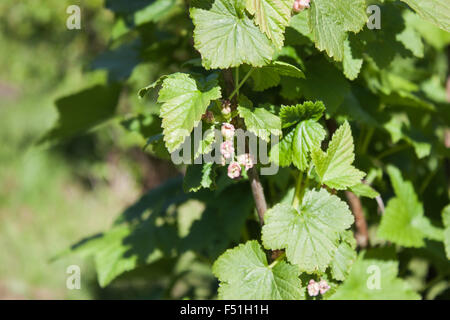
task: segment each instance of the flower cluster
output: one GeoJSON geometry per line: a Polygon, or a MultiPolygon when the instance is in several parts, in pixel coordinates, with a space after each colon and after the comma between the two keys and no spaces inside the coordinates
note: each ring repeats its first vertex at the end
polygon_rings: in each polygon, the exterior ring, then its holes
{"type": "Polygon", "coordinates": [[[309,8],[310,6],[310,0],[295,0],[295,1],[293,5],[293,9],[295,12],[299,12],[304,10],[305,8],[309,8]]]}
{"type": "Polygon", "coordinates": [[[307,287],[308,291],[308,294],[313,297],[318,295],[319,293],[323,295],[324,294],[330,289],[330,287],[326,281],[324,280],[323,279],[318,282],[314,281],[316,280],[311,279],[307,287]]]}
{"type": "Polygon", "coordinates": [[[236,157],[237,162],[234,159],[235,152],[234,148],[233,139],[235,133],[235,129],[233,125],[229,123],[223,123],[221,128],[221,132],[225,140],[220,146],[220,150],[222,157],[222,165],[226,165],[226,159],[231,159],[232,160],[228,166],[228,176],[232,179],[240,179],[242,172],[242,168],[245,168],[245,170],[249,170],[253,167],[255,162],[253,157],[249,153],[242,154],[236,157]]]}

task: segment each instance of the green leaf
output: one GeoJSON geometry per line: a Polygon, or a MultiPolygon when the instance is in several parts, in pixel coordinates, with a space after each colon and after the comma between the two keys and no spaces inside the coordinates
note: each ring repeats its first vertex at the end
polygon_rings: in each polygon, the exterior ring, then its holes
{"type": "Polygon", "coordinates": [[[373,199],[379,196],[380,194],[370,186],[366,184],[362,183],[360,183],[351,187],[350,186],[350,190],[358,196],[362,197],[366,197],[372,199],[373,199]]]}
{"type": "Polygon", "coordinates": [[[405,281],[397,277],[398,271],[398,263],[393,261],[369,260],[363,260],[364,254],[361,254],[353,265],[347,278],[343,283],[330,298],[332,300],[407,300],[420,299],[420,295],[414,292],[405,281]]]}
{"type": "Polygon", "coordinates": [[[326,133],[322,125],[313,120],[306,120],[299,123],[296,128],[292,145],[292,159],[293,163],[300,171],[304,171],[308,168],[310,159],[310,155],[311,151],[315,149],[320,148],[321,143],[325,137],[326,133]]]}
{"type": "Polygon", "coordinates": [[[301,121],[311,119],[317,121],[321,118],[325,110],[324,104],[320,101],[313,102],[311,101],[307,101],[302,104],[300,104],[289,106],[282,106],[279,115],[281,119],[283,128],[286,128],[296,124],[301,121]]]}
{"type": "Polygon", "coordinates": [[[259,26],[260,30],[266,34],[268,38],[273,41],[277,48],[282,48],[284,41],[284,33],[285,29],[289,24],[294,0],[246,0],[246,8],[254,17],[255,23],[259,26]]]}
{"type": "Polygon", "coordinates": [[[304,73],[300,69],[295,66],[288,63],[283,62],[279,61],[275,61],[270,64],[259,68],[254,68],[252,72],[251,77],[253,81],[253,89],[256,91],[263,91],[269,88],[277,86],[280,82],[281,79],[280,76],[286,76],[296,78],[304,78],[304,73]]]}
{"type": "Polygon", "coordinates": [[[413,9],[423,18],[444,30],[450,33],[450,3],[446,0],[401,0],[406,3],[413,9]]]}
{"type": "Polygon", "coordinates": [[[447,259],[449,259],[450,261],[450,205],[448,205],[443,209],[442,214],[443,223],[445,228],[444,233],[444,242],[447,259]]]}
{"type": "Polygon", "coordinates": [[[262,230],[262,240],[265,247],[272,250],[281,249],[286,249],[287,258],[290,262],[299,266],[300,270],[310,273],[318,271],[325,271],[332,259],[338,247],[338,243],[341,233],[350,227],[354,219],[346,203],[340,200],[337,196],[330,195],[326,190],[322,189],[319,191],[309,191],[305,194],[300,211],[288,205],[279,204],[266,212],[265,217],[265,224],[262,230]]]}
{"type": "Polygon", "coordinates": [[[245,13],[243,5],[243,0],[230,1],[224,0],[216,0],[209,10],[197,8],[191,8],[190,12],[194,25],[194,42],[195,48],[201,53],[203,66],[208,69],[236,67],[245,63],[256,67],[260,67],[269,63],[274,55],[274,48],[267,36],[259,30],[259,29],[245,13]]]}
{"type": "Polygon", "coordinates": [[[357,78],[362,67],[363,62],[363,58],[355,58],[353,55],[352,50],[349,39],[347,38],[344,43],[343,67],[344,73],[344,74],[348,79],[353,80],[357,78]]]}
{"type": "Polygon", "coordinates": [[[140,25],[145,24],[151,22],[156,22],[161,20],[168,16],[172,12],[177,9],[176,0],[156,0],[151,2],[148,6],[141,10],[137,11],[134,15],[134,21],[135,25],[140,25]]]}
{"type": "Polygon", "coordinates": [[[215,132],[213,127],[208,129],[210,130],[209,131],[205,133],[204,131],[203,136],[203,137],[199,144],[197,149],[194,155],[194,159],[197,159],[200,155],[205,154],[206,154],[212,151],[213,145],[216,140],[216,137],[215,132]]]}
{"type": "Polygon", "coordinates": [[[270,153],[270,157],[271,161],[276,163],[283,167],[286,167],[292,164],[293,153],[292,148],[295,131],[295,128],[285,135],[279,142],[279,143],[272,147],[270,153]]]}
{"type": "Polygon", "coordinates": [[[188,165],[184,179],[183,188],[185,192],[196,192],[202,188],[210,188],[214,187],[215,183],[216,174],[215,169],[215,164],[211,162],[211,163],[198,164],[188,165]]]}
{"type": "Polygon", "coordinates": [[[266,256],[260,245],[257,241],[252,240],[228,250],[217,259],[213,266],[213,272],[220,281],[219,294],[219,298],[225,300],[239,300],[243,299],[248,300],[295,300],[304,299],[304,288],[301,287],[301,282],[299,278],[300,273],[298,268],[283,261],[281,261],[272,267],[268,265],[266,256]]]}
{"type": "Polygon", "coordinates": [[[346,231],[343,240],[339,245],[336,251],[330,266],[332,275],[334,279],[341,281],[345,280],[353,264],[356,260],[357,256],[355,249],[356,245],[356,242],[351,231],[346,231]]]}
{"type": "Polygon", "coordinates": [[[239,116],[243,118],[246,126],[249,131],[253,133],[257,136],[266,141],[270,141],[270,134],[276,135],[278,136],[282,134],[281,127],[281,121],[279,117],[275,115],[263,108],[257,108],[251,109],[240,104],[238,107],[239,116]]]}
{"type": "Polygon", "coordinates": [[[293,129],[284,136],[283,137],[278,144],[272,147],[270,157],[272,161],[284,167],[291,165],[293,163],[300,171],[305,171],[309,164],[311,150],[319,147],[326,134],[325,131],[321,125],[313,120],[306,120],[299,123],[296,128],[293,129]]]}
{"type": "Polygon", "coordinates": [[[296,101],[302,97],[308,100],[316,101],[321,100],[326,107],[327,113],[331,115],[341,106],[345,98],[350,92],[350,86],[348,81],[344,76],[341,71],[337,69],[334,65],[321,56],[316,56],[305,62],[305,69],[306,79],[282,79],[281,82],[282,87],[281,94],[284,97],[292,101],[296,101]]]}
{"type": "Polygon", "coordinates": [[[316,0],[311,1],[310,16],[310,27],[314,36],[316,47],[321,51],[325,50],[329,56],[338,61],[342,61],[344,57],[344,43],[347,36],[347,32],[359,32],[363,27],[367,21],[365,0],[316,0]]]}
{"type": "Polygon", "coordinates": [[[425,245],[424,238],[428,237],[432,239],[438,240],[442,238],[442,231],[432,226],[429,220],[424,215],[423,207],[419,200],[410,181],[404,181],[399,170],[390,165],[387,169],[396,197],[390,200],[387,205],[378,230],[377,236],[382,239],[393,242],[399,245],[407,247],[422,247],[425,245]]]}
{"type": "Polygon", "coordinates": [[[221,91],[218,83],[216,74],[212,74],[208,78],[197,80],[188,74],[176,73],[166,77],[163,81],[159,95],[158,102],[162,104],[160,112],[162,123],[164,138],[167,148],[171,152],[177,149],[191,133],[194,127],[198,124],[210,103],[213,100],[221,98],[221,91]]]}
{"type": "Polygon", "coordinates": [[[127,222],[131,224],[137,221],[141,221],[147,212],[149,211],[156,215],[162,214],[169,206],[178,204],[186,200],[187,196],[183,193],[182,186],[183,179],[179,176],[174,178],[169,179],[157,187],[152,189],[143,195],[137,202],[130,206],[115,220],[114,224],[117,225],[127,222]]]}
{"type": "Polygon", "coordinates": [[[169,253],[176,240],[176,230],[168,225],[160,226],[156,225],[153,218],[142,223],[135,227],[128,225],[120,225],[113,228],[107,232],[84,240],[72,247],[72,252],[85,256],[93,255],[98,276],[98,280],[101,287],[105,287],[114,279],[125,272],[130,271],[140,266],[152,263],[169,253]]]}
{"type": "Polygon", "coordinates": [[[126,43],[117,48],[104,52],[97,57],[90,67],[94,70],[105,69],[108,71],[108,80],[112,82],[118,82],[126,80],[131,74],[134,69],[141,61],[140,53],[141,47],[141,43],[138,41],[132,41],[134,42],[126,43]]]}
{"type": "MultiPolygon", "coordinates": [[[[192,224],[184,227],[187,229],[187,234],[181,239],[180,244],[183,251],[194,251],[213,261],[221,254],[233,244],[239,243],[247,220],[254,213],[254,203],[251,191],[246,184],[237,184],[225,190],[224,194],[225,198],[216,196],[217,191],[213,193],[212,191],[204,190],[189,195],[196,197],[207,205],[199,218],[197,211],[191,209],[187,212],[179,212],[178,220],[185,218],[188,214],[194,216],[192,224]],[[226,202],[221,200],[226,198],[226,202]]],[[[224,175],[228,181],[232,181],[224,175]]]]}
{"type": "Polygon", "coordinates": [[[151,84],[145,87],[140,89],[138,93],[139,97],[142,98],[146,96],[149,91],[155,88],[163,82],[163,81],[169,76],[165,75],[158,78],[158,79],[151,84]]]}
{"type": "Polygon", "coordinates": [[[322,126],[316,122],[322,115],[325,108],[322,102],[314,102],[307,101],[306,103],[290,106],[281,106],[280,115],[284,129],[293,125],[297,125],[294,129],[290,130],[271,151],[271,157],[272,161],[282,166],[289,166],[292,162],[299,170],[303,171],[307,168],[309,163],[311,150],[319,147],[326,133],[322,126]]]}
{"type": "Polygon", "coordinates": [[[326,153],[319,148],[314,149],[312,153],[312,157],[315,168],[321,182],[332,188],[339,190],[344,190],[359,183],[366,174],[352,166],[354,159],[354,148],[353,139],[351,133],[351,129],[349,124],[346,121],[334,134],[328,148],[326,153]]]}
{"type": "Polygon", "coordinates": [[[39,143],[50,142],[55,142],[73,137],[89,130],[111,118],[115,113],[118,102],[121,87],[118,85],[112,85],[108,86],[102,85],[97,85],[79,92],[59,99],[55,102],[59,116],[57,124],[39,140],[39,143]]]}

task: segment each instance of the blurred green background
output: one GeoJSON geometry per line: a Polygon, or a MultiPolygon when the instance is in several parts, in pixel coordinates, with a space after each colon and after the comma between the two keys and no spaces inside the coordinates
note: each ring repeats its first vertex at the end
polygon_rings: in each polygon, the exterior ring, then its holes
{"type": "Polygon", "coordinates": [[[130,150],[132,137],[123,138],[122,130],[118,124],[113,123],[99,133],[91,133],[54,146],[37,146],[36,142],[55,122],[57,115],[53,100],[87,86],[89,82],[105,76],[101,71],[83,75],[95,56],[106,48],[113,21],[113,14],[103,8],[103,0],[83,1],[83,14],[90,18],[83,20],[83,30],[66,30],[67,6],[79,2],[58,0],[30,1],[2,0],[0,6],[0,137],[2,141],[0,145],[0,299],[54,299],[77,298],[102,298],[116,295],[98,287],[92,263],[72,257],[50,262],[53,256],[80,239],[109,227],[117,214],[125,207],[134,201],[142,191],[140,185],[151,186],[139,180],[142,172],[152,175],[152,166],[144,161],[135,161],[142,158],[139,148],[130,150]],[[81,265],[83,282],[81,290],[66,290],[66,268],[72,264],[81,265]],[[131,153],[134,161],[129,160],[131,153]]]}

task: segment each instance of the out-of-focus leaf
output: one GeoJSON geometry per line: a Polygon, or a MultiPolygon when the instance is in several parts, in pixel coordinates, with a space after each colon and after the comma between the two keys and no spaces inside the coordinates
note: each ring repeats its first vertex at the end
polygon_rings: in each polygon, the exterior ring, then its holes
{"type": "Polygon", "coordinates": [[[76,135],[81,134],[104,122],[114,116],[118,102],[121,86],[112,84],[108,86],[104,85],[97,85],[74,94],[59,99],[55,102],[59,115],[58,121],[54,128],[49,131],[40,139],[39,143],[48,142],[55,142],[72,137],[76,135]]]}

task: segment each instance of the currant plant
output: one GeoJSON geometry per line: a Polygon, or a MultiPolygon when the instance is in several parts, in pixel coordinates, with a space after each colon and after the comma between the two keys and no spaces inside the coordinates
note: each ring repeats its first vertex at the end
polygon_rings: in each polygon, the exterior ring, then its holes
{"type": "MultiPolygon", "coordinates": [[[[108,81],[98,90],[82,92],[74,98],[95,98],[97,111],[91,118],[78,121],[75,127],[67,125],[73,103],[63,99],[57,103],[62,115],[59,124],[43,140],[63,138],[90,128],[112,116],[119,98],[116,88],[139,87],[149,74],[147,69],[129,79],[132,70],[139,64],[150,63],[153,83],[139,90],[140,100],[130,100],[138,106],[146,105],[150,111],[134,111],[122,124],[127,130],[140,132],[146,139],[145,148],[155,156],[174,161],[184,174],[147,193],[117,219],[111,230],[73,246],[70,251],[94,257],[101,287],[147,266],[153,275],[166,268],[166,297],[171,297],[176,284],[191,277],[207,286],[206,275],[198,270],[203,265],[219,280],[217,297],[223,299],[420,299],[422,294],[432,298],[431,287],[449,276],[450,228],[449,192],[445,169],[449,158],[448,128],[450,121],[444,86],[448,65],[444,47],[450,45],[450,5],[446,0],[398,1],[330,0],[155,0],[134,8],[125,1],[110,1],[106,4],[118,15],[112,41],[125,43],[107,53],[93,67],[108,70],[108,81]],[[381,29],[368,28],[370,5],[377,5],[381,13],[381,29]],[[430,287],[419,283],[429,274],[438,274],[430,287]],[[413,263],[426,261],[420,276],[413,263]],[[194,201],[201,209],[182,210],[194,201]],[[263,174],[275,166],[276,172],[263,174]]],[[[206,294],[195,294],[191,297],[216,297],[216,291],[206,294]]]]}

